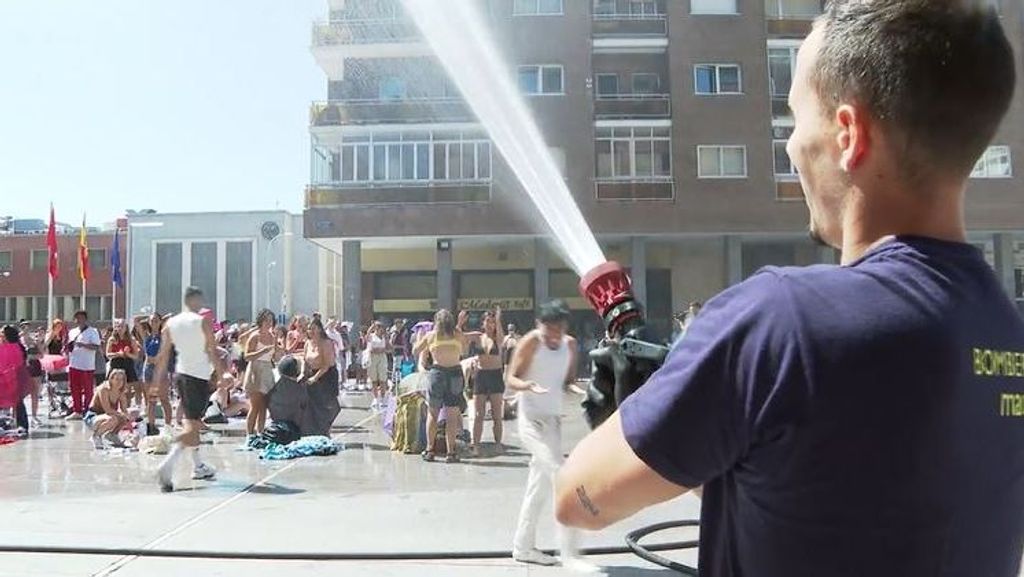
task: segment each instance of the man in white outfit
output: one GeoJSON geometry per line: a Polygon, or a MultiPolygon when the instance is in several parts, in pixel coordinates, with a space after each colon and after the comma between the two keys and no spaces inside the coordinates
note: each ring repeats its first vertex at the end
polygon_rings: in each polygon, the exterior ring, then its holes
{"type": "MultiPolygon", "coordinates": [[[[536,534],[538,521],[549,497],[553,491],[554,478],[563,461],[561,442],[561,420],[563,393],[575,381],[576,351],[576,340],[567,334],[569,310],[562,301],[556,300],[542,305],[536,328],[521,339],[514,351],[506,380],[509,388],[519,392],[518,411],[518,429],[520,441],[532,455],[525,497],[520,512],[513,547],[513,558],[519,562],[554,566],[559,561],[536,548],[536,534]]],[[[580,559],[577,547],[577,531],[559,526],[561,565],[571,570],[584,571],[596,571],[595,567],[580,559]]]]}
{"type": "Polygon", "coordinates": [[[173,349],[176,354],[174,384],[178,389],[181,400],[181,409],[184,413],[184,431],[176,438],[174,447],[159,468],[158,481],[162,492],[173,491],[172,476],[175,465],[184,452],[191,457],[194,468],[192,478],[198,480],[213,479],[216,470],[200,460],[198,449],[203,418],[214,381],[224,370],[217,348],[211,319],[199,313],[203,306],[203,294],[198,288],[188,287],[184,295],[184,310],[167,321],[162,332],[161,346],[156,362],[156,382],[162,382],[167,373],[169,360],[173,349]]]}

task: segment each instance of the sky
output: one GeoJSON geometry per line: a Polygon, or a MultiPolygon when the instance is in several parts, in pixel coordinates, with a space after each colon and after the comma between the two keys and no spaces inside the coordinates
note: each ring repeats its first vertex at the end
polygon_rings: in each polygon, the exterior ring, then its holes
{"type": "Polygon", "coordinates": [[[77,224],[85,211],[91,226],[112,221],[129,209],[154,209],[161,212],[276,209],[301,210],[303,189],[309,178],[308,108],[312,100],[326,99],[326,78],[309,52],[311,22],[327,17],[327,0],[0,0],[0,215],[45,219],[52,201],[59,221],[77,224]]]}

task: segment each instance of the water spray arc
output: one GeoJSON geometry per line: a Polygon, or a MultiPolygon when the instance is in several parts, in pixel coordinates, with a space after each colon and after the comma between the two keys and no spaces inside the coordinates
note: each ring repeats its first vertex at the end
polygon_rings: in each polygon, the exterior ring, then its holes
{"type": "Polygon", "coordinates": [[[614,341],[614,348],[597,351],[592,355],[598,375],[607,378],[596,378],[585,406],[588,420],[593,427],[599,424],[661,364],[669,349],[649,338],[642,307],[632,293],[630,279],[621,265],[606,260],[550,153],[546,144],[504,61],[500,56],[474,0],[444,0],[444,10],[440,9],[440,0],[403,0],[404,9],[416,23],[424,37],[543,217],[549,234],[563,250],[570,264],[581,277],[580,291],[605,322],[609,337],[614,341]]]}

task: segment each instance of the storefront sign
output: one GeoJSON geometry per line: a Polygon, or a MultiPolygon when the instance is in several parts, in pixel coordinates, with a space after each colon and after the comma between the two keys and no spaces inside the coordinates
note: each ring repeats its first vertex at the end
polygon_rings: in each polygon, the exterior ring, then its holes
{"type": "Polygon", "coordinates": [[[477,311],[492,310],[500,307],[502,310],[511,311],[530,311],[534,310],[534,302],[532,298],[466,298],[457,300],[457,306],[458,310],[477,311]]]}

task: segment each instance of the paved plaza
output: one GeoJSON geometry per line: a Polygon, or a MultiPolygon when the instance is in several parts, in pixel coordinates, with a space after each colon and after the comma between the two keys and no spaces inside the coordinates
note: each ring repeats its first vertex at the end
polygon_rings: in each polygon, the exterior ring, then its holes
{"type": "MultiPolygon", "coordinates": [[[[506,455],[464,460],[461,464],[425,463],[419,457],[391,452],[379,418],[370,411],[366,393],[347,393],[332,436],[345,447],[338,456],[279,462],[261,462],[256,453],[239,451],[243,434],[237,422],[204,435],[203,457],[219,470],[216,482],[184,481],[173,494],[160,494],[153,477],[161,457],[146,454],[94,451],[81,424],[49,421],[28,440],[0,448],[0,545],[43,545],[160,550],[319,554],[508,551],[526,481],[528,456],[518,446],[514,422],[506,422],[506,455]]],[[[230,559],[183,559],[144,557],[8,553],[0,554],[0,565],[6,575],[91,576],[247,575],[251,577],[294,575],[481,576],[568,575],[564,570],[523,566],[509,559],[418,561],[250,561],[230,559]]],[[[585,536],[584,547],[622,546],[625,533],[652,522],[698,517],[700,501],[688,495],[600,533],[585,536]]],[[[626,554],[590,558],[611,576],[642,577],[674,574],[626,554]]],[[[569,408],[563,444],[566,453],[586,431],[581,416],[569,408]]],[[[541,526],[539,545],[544,548],[556,547],[553,522],[541,526]]],[[[696,531],[677,531],[651,537],[652,542],[695,538],[696,531]]],[[[695,551],[667,555],[688,564],[695,564],[695,551]]],[[[578,399],[566,399],[566,407],[576,407],[578,399]]],[[[487,422],[485,440],[491,435],[487,422]]]]}

